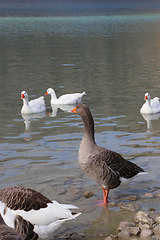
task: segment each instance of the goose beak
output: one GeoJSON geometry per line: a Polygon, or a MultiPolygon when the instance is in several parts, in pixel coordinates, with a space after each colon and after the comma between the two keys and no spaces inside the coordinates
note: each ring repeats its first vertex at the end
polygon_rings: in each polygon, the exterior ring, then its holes
{"type": "Polygon", "coordinates": [[[70,111],[76,113],[77,113],[77,107],[75,107],[75,108],[70,111]]]}
{"type": "Polygon", "coordinates": [[[48,92],[46,92],[45,96],[49,95],[48,94],[48,92]]]}
{"type": "Polygon", "coordinates": [[[24,94],[21,94],[21,99],[25,98],[24,94]]]}
{"type": "Polygon", "coordinates": [[[149,97],[145,96],[144,100],[147,100],[148,98],[149,97]]]}

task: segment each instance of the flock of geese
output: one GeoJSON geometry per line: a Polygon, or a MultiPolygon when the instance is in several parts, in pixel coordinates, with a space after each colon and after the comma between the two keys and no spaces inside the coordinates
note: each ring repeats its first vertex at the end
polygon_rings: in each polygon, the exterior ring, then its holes
{"type": "MultiPolygon", "coordinates": [[[[5,223],[6,224],[0,225],[0,239],[15,240],[20,240],[29,239],[33,240],[38,239],[53,239],[53,238],[57,231],[65,221],[74,219],[80,215],[81,213],[77,211],[78,207],[67,204],[61,204],[54,200],[55,201],[49,199],[40,193],[32,189],[13,186],[0,190],[0,213],[5,223]]],[[[144,169],[129,161],[124,158],[119,154],[115,152],[99,146],[95,143],[94,128],[94,121],[91,112],[87,105],[80,103],[85,92],[82,93],[66,94],[57,99],[55,92],[52,88],[48,88],[46,94],[46,95],[51,94],[51,105],[61,104],[64,105],[66,104],[77,105],[70,111],[80,115],[82,119],[84,127],[84,132],[82,140],[79,147],[78,158],[79,165],[82,171],[92,179],[101,185],[103,192],[103,199],[99,202],[99,206],[105,206],[109,201],[109,197],[108,199],[110,189],[116,188],[123,182],[130,182],[135,177],[141,174],[147,174],[144,169]]],[[[22,114],[31,114],[40,113],[46,111],[44,96],[30,101],[28,101],[28,94],[23,90],[21,94],[21,99],[23,99],[23,105],[21,111],[22,114]]],[[[143,114],[154,114],[160,111],[160,104],[158,98],[151,99],[149,93],[145,93],[145,102],[140,111],[143,114]]]]}

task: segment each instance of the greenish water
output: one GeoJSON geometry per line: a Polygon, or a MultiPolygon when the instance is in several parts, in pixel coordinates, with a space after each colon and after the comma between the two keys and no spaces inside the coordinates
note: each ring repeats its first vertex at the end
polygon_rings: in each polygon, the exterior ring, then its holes
{"type": "MultiPolygon", "coordinates": [[[[69,16],[48,16],[30,17],[6,16],[0,18],[0,103],[0,110],[1,114],[0,121],[0,180],[1,188],[16,185],[33,188],[51,198],[63,203],[71,203],[77,205],[83,213],[76,221],[68,222],[60,231],[73,231],[100,234],[106,236],[117,228],[120,221],[125,220],[131,221],[133,213],[121,214],[118,206],[116,207],[109,206],[109,215],[102,209],[95,207],[95,200],[102,197],[101,187],[83,174],[79,168],[77,158],[78,150],[83,131],[82,121],[79,116],[56,108],[53,115],[40,115],[34,116],[30,119],[24,119],[20,112],[22,105],[20,93],[23,89],[28,93],[31,99],[45,94],[47,87],[54,88],[58,96],[69,93],[86,91],[87,95],[83,97],[83,102],[90,107],[95,121],[96,141],[99,145],[118,152],[145,169],[148,173],[147,177],[143,176],[134,180],[128,188],[120,188],[110,191],[111,202],[118,196],[135,194],[139,196],[146,192],[159,193],[159,177],[160,163],[159,165],[160,147],[159,116],[148,120],[149,132],[147,126],[147,122],[139,112],[142,105],[145,92],[149,92],[152,97],[159,97],[160,77],[160,56],[159,52],[160,46],[160,14],[156,11],[135,12],[129,13],[124,10],[120,13],[87,15],[69,16]],[[95,194],[91,199],[84,199],[83,192],[90,190],[95,194]]],[[[156,209],[157,215],[160,211],[158,199],[145,201],[137,200],[145,211],[152,207],[156,209]]],[[[47,107],[50,107],[50,97],[45,97],[47,107]]]]}

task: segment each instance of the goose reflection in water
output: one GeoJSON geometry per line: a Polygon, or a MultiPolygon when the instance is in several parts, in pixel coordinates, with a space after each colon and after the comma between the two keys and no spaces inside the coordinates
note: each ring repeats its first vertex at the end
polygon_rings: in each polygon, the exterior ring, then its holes
{"type": "Polygon", "coordinates": [[[46,112],[40,112],[42,113],[28,114],[22,114],[21,112],[21,115],[24,120],[25,127],[25,131],[26,137],[24,138],[26,141],[30,141],[32,139],[31,126],[31,121],[35,121],[35,119],[39,119],[44,117],[46,116],[46,112]]]}
{"type": "Polygon", "coordinates": [[[48,109],[47,114],[51,117],[56,117],[58,112],[58,109],[61,109],[62,111],[71,113],[71,111],[75,106],[76,108],[76,104],[68,104],[70,105],[64,104],[58,104],[60,105],[55,104],[53,105],[52,103],[51,108],[52,109],[48,109]]]}
{"type": "Polygon", "coordinates": [[[151,132],[152,130],[152,120],[156,120],[160,118],[160,113],[152,114],[142,114],[141,112],[141,114],[143,117],[147,122],[147,132],[151,132]]]}

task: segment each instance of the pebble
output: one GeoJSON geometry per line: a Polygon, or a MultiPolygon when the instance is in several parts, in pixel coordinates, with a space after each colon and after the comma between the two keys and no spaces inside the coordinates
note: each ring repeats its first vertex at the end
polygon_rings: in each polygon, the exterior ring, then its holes
{"type": "Polygon", "coordinates": [[[90,198],[94,195],[93,194],[91,191],[87,191],[83,193],[83,196],[86,198],[90,198]]]}

